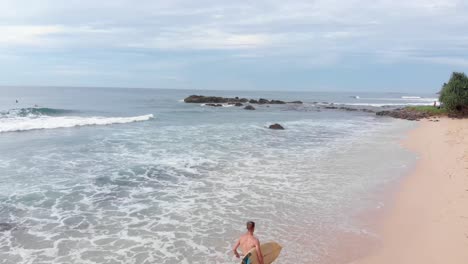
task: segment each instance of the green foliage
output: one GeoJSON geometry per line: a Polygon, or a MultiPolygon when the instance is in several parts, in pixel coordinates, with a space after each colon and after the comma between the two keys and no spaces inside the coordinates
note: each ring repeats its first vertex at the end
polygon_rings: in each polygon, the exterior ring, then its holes
{"type": "Polygon", "coordinates": [[[427,113],[431,115],[445,115],[447,112],[447,110],[443,108],[439,108],[432,106],[409,106],[411,107],[407,107],[407,109],[414,111],[420,112],[427,113]]]}
{"type": "Polygon", "coordinates": [[[464,73],[454,72],[451,77],[448,83],[444,83],[444,84],[440,93],[439,101],[443,103],[444,107],[449,111],[454,112],[459,112],[464,110],[468,108],[468,77],[464,73]]]}

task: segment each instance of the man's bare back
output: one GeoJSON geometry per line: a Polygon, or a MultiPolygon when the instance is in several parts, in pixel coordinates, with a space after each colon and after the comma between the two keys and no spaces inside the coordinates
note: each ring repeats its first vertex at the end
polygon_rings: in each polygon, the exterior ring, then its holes
{"type": "Polygon", "coordinates": [[[234,245],[233,251],[236,257],[240,259],[240,256],[236,249],[240,247],[244,255],[248,253],[251,249],[256,248],[257,252],[257,258],[260,264],[263,264],[263,255],[261,251],[259,239],[258,239],[253,235],[255,227],[255,223],[251,221],[247,222],[247,233],[241,236],[235,246],[234,245]]]}
{"type": "Polygon", "coordinates": [[[241,250],[244,255],[252,249],[256,247],[257,244],[259,244],[259,240],[254,236],[249,233],[245,233],[247,234],[242,235],[239,240],[241,250]]]}

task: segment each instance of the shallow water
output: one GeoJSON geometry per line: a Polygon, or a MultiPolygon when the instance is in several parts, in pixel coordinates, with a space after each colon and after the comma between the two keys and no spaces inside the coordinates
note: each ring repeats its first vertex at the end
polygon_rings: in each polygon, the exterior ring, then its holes
{"type": "MultiPolygon", "coordinates": [[[[357,112],[321,111],[307,106],[261,106],[255,111],[246,111],[235,107],[213,108],[181,103],[180,99],[197,91],[71,89],[53,88],[41,90],[3,88],[9,91],[8,96],[1,99],[6,107],[0,120],[0,130],[8,125],[47,119],[49,128],[0,133],[0,223],[8,223],[0,231],[0,263],[235,263],[230,251],[236,237],[242,233],[247,220],[257,221],[257,232],[262,241],[276,240],[285,247],[277,263],[320,263],[333,253],[327,250],[337,243],[335,235],[341,232],[349,232],[365,236],[372,235],[351,217],[360,211],[381,205],[381,201],[371,194],[403,174],[414,158],[399,146],[398,141],[413,124],[407,121],[379,118],[372,114],[357,112]],[[66,112],[16,114],[12,109],[29,109],[32,103],[50,109],[62,109],[66,112]],[[62,128],[63,119],[87,121],[85,126],[62,128]],[[88,121],[92,119],[111,120],[129,120],[111,125],[97,125],[88,121]],[[285,131],[272,131],[264,127],[276,121],[287,127],[285,131]],[[8,105],[12,98],[20,98],[20,105],[8,105]],[[303,241],[309,238],[314,241],[305,248],[303,241]],[[154,117],[141,120],[132,120],[149,114],[154,117]]],[[[262,97],[287,100],[302,100],[310,104],[316,101],[351,103],[356,99],[347,94],[325,93],[263,93],[262,97]]],[[[259,93],[237,92],[209,92],[234,96],[260,97],[259,93]]],[[[389,102],[402,96],[381,94],[372,102],[380,103],[386,95],[389,102]]]]}

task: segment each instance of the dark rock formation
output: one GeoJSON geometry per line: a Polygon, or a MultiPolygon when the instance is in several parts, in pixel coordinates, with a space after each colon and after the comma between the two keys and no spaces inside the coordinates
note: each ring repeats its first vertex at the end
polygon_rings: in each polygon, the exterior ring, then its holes
{"type": "Polygon", "coordinates": [[[241,103],[235,103],[234,105],[238,107],[243,106],[243,104],[241,103]]]}
{"type": "Polygon", "coordinates": [[[340,107],[337,109],[348,111],[357,111],[360,109],[349,107],[348,107],[342,106],[344,107],[340,107]]]}
{"type": "Polygon", "coordinates": [[[217,107],[222,107],[222,104],[221,104],[208,103],[204,105],[208,106],[217,107]]]}
{"type": "Polygon", "coordinates": [[[376,115],[381,116],[388,116],[390,117],[404,119],[414,121],[419,121],[420,119],[427,118],[431,116],[432,115],[426,112],[416,111],[406,108],[397,108],[399,109],[392,110],[388,110],[376,112],[376,115]]]}
{"type": "Polygon", "coordinates": [[[345,106],[347,105],[342,106],[331,104],[321,107],[316,107],[320,109],[321,108],[335,110],[349,111],[353,112],[357,111],[371,113],[375,113],[376,111],[372,109],[366,108],[359,108],[351,106],[345,106]]]}
{"type": "Polygon", "coordinates": [[[252,105],[248,105],[243,108],[246,110],[255,110],[255,109],[252,105]]]}
{"type": "MultiPolygon", "coordinates": [[[[219,97],[211,96],[192,95],[184,99],[184,102],[189,103],[228,103],[230,99],[228,98],[219,97]]],[[[231,99],[234,100],[236,99],[231,99]]]]}
{"type": "Polygon", "coordinates": [[[279,124],[276,123],[271,125],[270,124],[269,129],[280,130],[284,130],[284,127],[279,124]]]}
{"type": "Polygon", "coordinates": [[[272,100],[268,103],[273,104],[286,104],[286,102],[279,100],[272,100]]]}
{"type": "MultiPolygon", "coordinates": [[[[303,102],[301,101],[291,101],[293,102],[289,102],[287,103],[296,104],[303,104],[303,102]]],[[[317,102],[314,102],[315,105],[317,102]]]]}
{"type": "MultiPolygon", "coordinates": [[[[258,100],[253,99],[241,98],[238,97],[230,98],[211,96],[196,95],[192,95],[184,99],[185,104],[186,103],[190,103],[209,104],[221,104],[225,103],[232,104],[242,103],[259,104],[286,104],[286,102],[279,100],[269,100],[262,98],[258,100]]],[[[294,101],[294,103],[303,103],[299,101],[298,101],[294,101]]]]}

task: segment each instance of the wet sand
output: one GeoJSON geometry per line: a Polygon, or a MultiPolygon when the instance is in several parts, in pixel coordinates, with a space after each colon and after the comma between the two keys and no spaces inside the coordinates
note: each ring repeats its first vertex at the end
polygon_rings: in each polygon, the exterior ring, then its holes
{"type": "Polygon", "coordinates": [[[419,160],[409,175],[402,181],[401,185],[395,192],[378,228],[379,240],[377,245],[370,255],[352,262],[354,264],[411,264],[417,263],[434,264],[468,264],[468,120],[455,120],[442,117],[438,123],[428,120],[421,121],[417,128],[409,132],[408,137],[403,141],[404,146],[415,152],[419,156],[419,160]]]}

